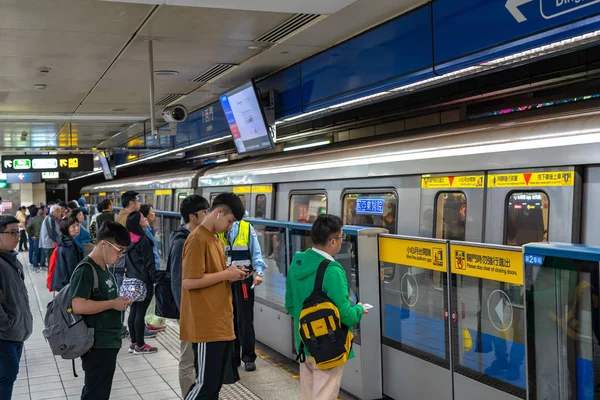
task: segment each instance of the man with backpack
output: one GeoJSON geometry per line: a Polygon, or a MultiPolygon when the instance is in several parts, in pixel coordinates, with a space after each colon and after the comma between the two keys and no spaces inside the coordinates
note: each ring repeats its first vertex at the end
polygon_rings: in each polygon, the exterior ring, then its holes
{"type": "Polygon", "coordinates": [[[11,399],[13,389],[19,370],[19,365],[23,349],[23,343],[31,335],[33,327],[33,319],[29,303],[24,277],[23,268],[17,257],[18,255],[15,249],[19,241],[19,220],[9,215],[0,216],[0,399],[11,399]]]}
{"type": "Polygon", "coordinates": [[[346,273],[340,263],[334,260],[333,256],[339,252],[343,243],[342,220],[337,216],[327,214],[319,216],[312,226],[311,235],[313,247],[304,252],[298,252],[292,260],[286,281],[286,297],[285,308],[294,319],[296,334],[296,344],[300,362],[301,400],[332,400],[336,399],[340,389],[344,365],[347,359],[353,358],[351,327],[359,323],[366,312],[361,303],[352,306],[349,299],[346,273]],[[327,327],[320,330],[314,327],[327,327]]]}
{"type": "Polygon", "coordinates": [[[81,398],[85,400],[92,399],[96,400],[109,399],[117,360],[117,355],[121,347],[121,312],[126,310],[131,304],[131,300],[127,297],[119,297],[117,283],[112,273],[108,270],[107,265],[114,264],[121,256],[130,243],[129,232],[121,224],[109,221],[104,223],[98,232],[96,245],[89,255],[82,260],[72,275],[69,289],[72,300],[73,313],[85,316],[85,320],[88,327],[94,328],[94,340],[92,348],[81,357],[83,369],[85,373],[84,385],[81,398]],[[95,281],[98,281],[98,289],[94,290],[95,281]]]}

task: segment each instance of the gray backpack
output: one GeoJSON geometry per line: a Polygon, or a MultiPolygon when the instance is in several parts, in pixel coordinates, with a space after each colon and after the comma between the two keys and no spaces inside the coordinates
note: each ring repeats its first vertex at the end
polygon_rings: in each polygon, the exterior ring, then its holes
{"type": "MultiPolygon", "coordinates": [[[[92,347],[94,343],[94,328],[88,327],[83,316],[75,314],[72,310],[72,303],[69,283],[64,288],[57,293],[53,301],[48,304],[44,321],[45,328],[43,334],[50,346],[51,350],[54,355],[59,355],[64,359],[70,359],[74,360],[80,357],[89,351],[92,347]]],[[[94,281],[93,286],[93,295],[97,294],[99,287],[99,279],[95,268],[89,263],[78,264],[75,270],[85,265],[92,268],[94,281]]]]}

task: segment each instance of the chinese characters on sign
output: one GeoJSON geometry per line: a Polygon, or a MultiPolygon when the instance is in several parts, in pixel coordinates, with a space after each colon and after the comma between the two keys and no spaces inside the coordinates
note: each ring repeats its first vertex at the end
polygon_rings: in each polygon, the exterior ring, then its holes
{"type": "Polygon", "coordinates": [[[466,176],[438,176],[422,175],[421,186],[424,189],[448,189],[453,188],[457,189],[476,188],[484,188],[484,175],[466,176]]]}
{"type": "Polygon", "coordinates": [[[451,269],[452,273],[514,284],[523,285],[523,259],[520,251],[505,250],[450,244],[451,264],[451,269]]]}
{"type": "Polygon", "coordinates": [[[379,247],[380,261],[414,267],[446,272],[446,245],[438,243],[426,241],[409,240],[394,238],[381,237],[379,240],[379,247]]]}
{"type": "Polygon", "coordinates": [[[380,199],[364,199],[358,198],[356,201],[356,214],[379,215],[383,215],[384,209],[384,199],[378,198],[380,199]]]}
{"type": "Polygon", "coordinates": [[[558,186],[574,186],[574,171],[552,171],[550,172],[535,172],[523,173],[501,174],[490,174],[488,177],[488,187],[492,188],[509,187],[523,187],[558,186]]]}

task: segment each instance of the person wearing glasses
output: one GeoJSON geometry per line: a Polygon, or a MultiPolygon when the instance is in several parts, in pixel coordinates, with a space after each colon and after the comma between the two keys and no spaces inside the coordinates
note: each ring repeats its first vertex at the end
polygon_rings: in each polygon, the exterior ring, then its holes
{"type": "Polygon", "coordinates": [[[0,216],[0,399],[12,399],[13,386],[19,372],[19,365],[24,343],[32,333],[33,327],[33,320],[24,279],[23,267],[18,259],[18,253],[14,250],[19,241],[19,221],[13,216],[0,216]]]}
{"type": "MultiPolygon", "coordinates": [[[[181,308],[182,276],[182,267],[183,249],[186,241],[191,232],[195,230],[203,221],[210,208],[208,201],[204,197],[197,195],[190,195],[181,202],[180,212],[185,224],[181,224],[177,230],[172,232],[170,236],[170,249],[167,270],[169,270],[171,275],[171,289],[178,309],[181,308]]],[[[179,379],[182,398],[185,398],[196,379],[194,360],[194,353],[192,347],[192,343],[181,339],[180,346],[179,379]]]]}
{"type": "Polygon", "coordinates": [[[131,300],[127,297],[119,297],[116,279],[106,266],[116,263],[130,243],[130,237],[126,228],[114,222],[108,221],[98,231],[97,242],[90,254],[81,261],[79,265],[89,264],[76,269],[72,276],[70,289],[71,293],[73,311],[77,314],[86,316],[86,322],[89,326],[94,328],[94,344],[91,350],[81,357],[83,370],[85,374],[81,400],[100,400],[109,399],[117,360],[117,355],[121,347],[121,312],[126,310],[131,304],[131,300]],[[91,267],[95,269],[98,276],[99,287],[97,292],[93,295],[94,277],[91,267]]]}
{"type": "MultiPolygon", "coordinates": [[[[366,312],[361,303],[352,306],[348,294],[348,283],[346,274],[341,264],[334,260],[334,256],[341,250],[344,236],[342,230],[343,222],[338,216],[324,214],[318,216],[313,224],[311,231],[311,236],[313,247],[304,252],[297,252],[292,260],[286,281],[286,288],[285,307],[294,320],[295,331],[298,332],[300,314],[303,308],[304,301],[312,294],[319,266],[325,259],[330,261],[324,275],[322,290],[338,309],[342,324],[351,327],[359,323],[366,312]]],[[[301,399],[336,399],[339,392],[343,373],[344,365],[326,370],[319,369],[314,363],[310,357],[306,357],[306,361],[300,365],[301,399]]],[[[300,349],[301,336],[296,333],[296,348],[300,349]]],[[[355,357],[351,350],[349,358],[355,357]]],[[[305,355],[309,355],[305,349],[305,355]]]]}

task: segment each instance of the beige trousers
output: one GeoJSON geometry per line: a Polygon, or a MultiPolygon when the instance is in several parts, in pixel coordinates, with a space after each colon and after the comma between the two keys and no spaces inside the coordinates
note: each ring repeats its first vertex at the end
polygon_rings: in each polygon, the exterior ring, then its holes
{"type": "Polygon", "coordinates": [[[301,400],[336,400],[340,389],[344,366],[341,366],[327,370],[321,370],[316,366],[311,358],[307,357],[305,362],[300,364],[300,373],[301,395],[301,400]]]}
{"type": "Polygon", "coordinates": [[[196,379],[195,365],[195,361],[194,354],[191,342],[181,341],[180,346],[179,378],[179,379],[182,396],[182,398],[185,398],[193,384],[195,383],[196,379]]]}

